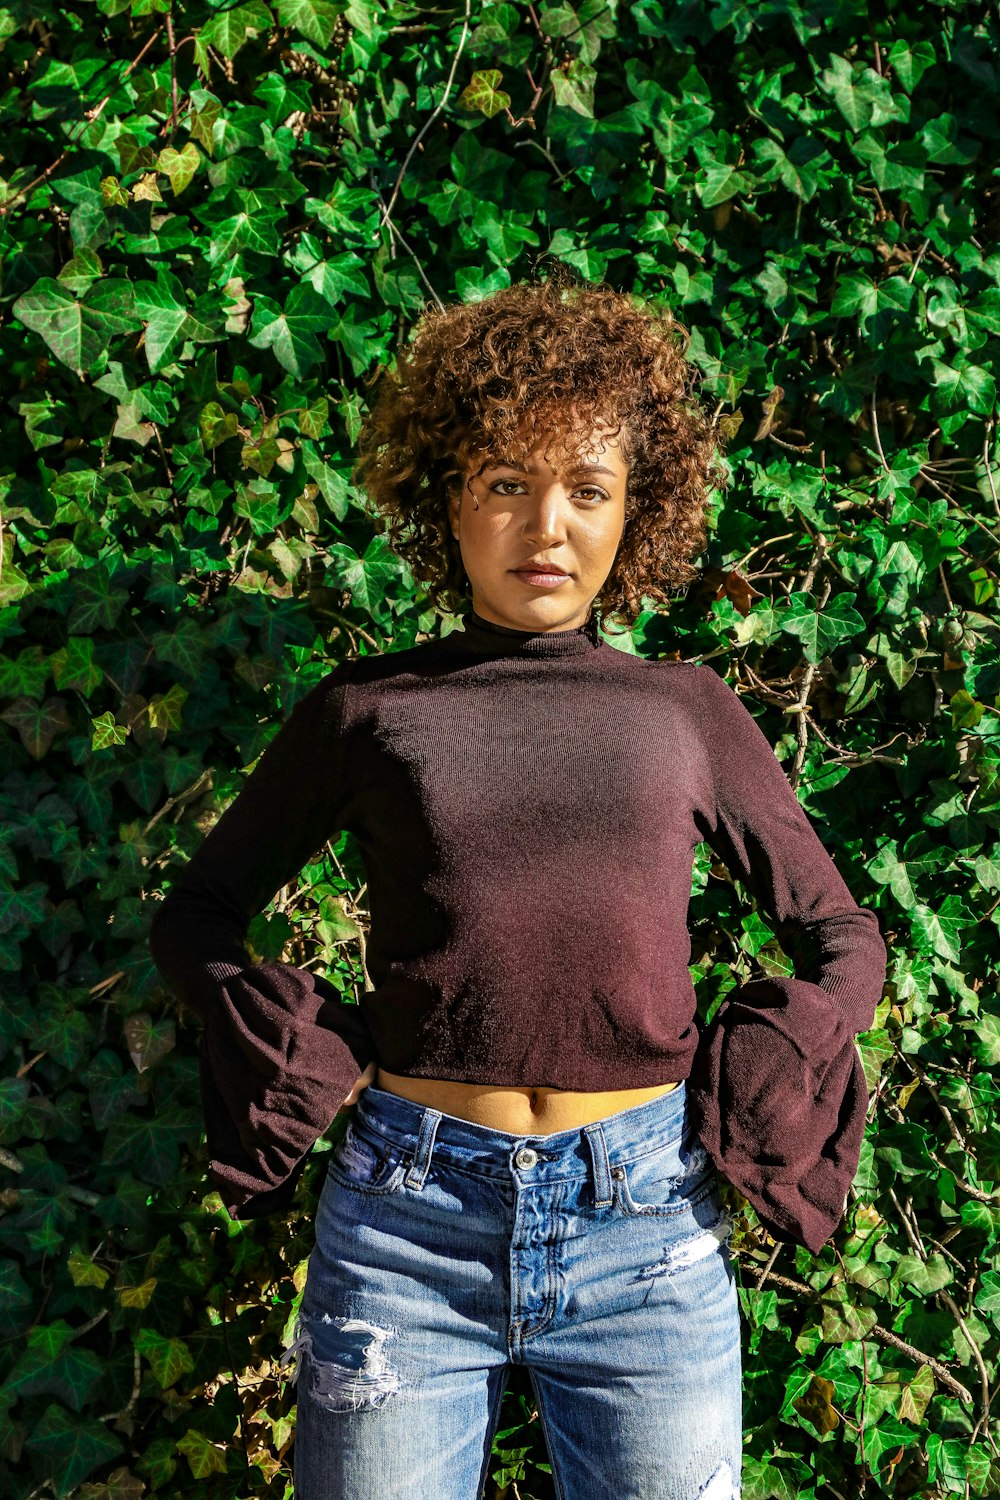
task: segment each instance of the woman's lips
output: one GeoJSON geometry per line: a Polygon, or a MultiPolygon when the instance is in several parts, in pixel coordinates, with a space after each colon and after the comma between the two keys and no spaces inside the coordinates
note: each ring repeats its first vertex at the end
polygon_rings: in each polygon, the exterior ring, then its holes
{"type": "Polygon", "coordinates": [[[515,576],[531,586],[543,588],[554,588],[567,581],[570,575],[563,573],[556,573],[537,570],[522,570],[512,570],[515,576]]]}

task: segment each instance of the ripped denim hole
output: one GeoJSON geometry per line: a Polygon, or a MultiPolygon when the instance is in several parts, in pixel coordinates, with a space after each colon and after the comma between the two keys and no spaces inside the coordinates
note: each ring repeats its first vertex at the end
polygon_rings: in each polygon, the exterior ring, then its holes
{"type": "MultiPolygon", "coordinates": [[[[703,1229],[671,1246],[662,1260],[644,1268],[642,1277],[651,1277],[687,1267],[715,1252],[720,1244],[728,1242],[732,1229],[732,1221],[728,1210],[723,1208],[714,1224],[703,1229]]],[[[709,1500],[714,1500],[714,1494],[709,1491],[709,1500]]]]}
{"type": "Polygon", "coordinates": [[[706,1484],[698,1493],[697,1500],[739,1500],[739,1492],[734,1485],[732,1471],[728,1462],[724,1460],[706,1484]]]}
{"type": "Polygon", "coordinates": [[[282,1367],[294,1358],[296,1366],[291,1380],[297,1384],[302,1369],[307,1370],[309,1396],[325,1411],[350,1411],[378,1407],[400,1389],[400,1377],[389,1367],[384,1344],[395,1332],[358,1319],[334,1317],[324,1313],[322,1323],[336,1326],[343,1337],[337,1351],[341,1358],[336,1361],[319,1360],[315,1357],[312,1334],[301,1320],[295,1339],[280,1357],[282,1367]]]}

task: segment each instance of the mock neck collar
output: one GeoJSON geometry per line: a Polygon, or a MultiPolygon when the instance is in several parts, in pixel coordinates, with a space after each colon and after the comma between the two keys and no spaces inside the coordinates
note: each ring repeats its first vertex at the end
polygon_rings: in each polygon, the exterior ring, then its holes
{"type": "Polygon", "coordinates": [[[571,655],[584,655],[592,652],[602,644],[593,612],[582,626],[558,631],[534,631],[505,626],[484,618],[471,607],[462,615],[464,630],[450,632],[445,639],[446,643],[465,652],[482,656],[508,656],[549,657],[571,655]]]}

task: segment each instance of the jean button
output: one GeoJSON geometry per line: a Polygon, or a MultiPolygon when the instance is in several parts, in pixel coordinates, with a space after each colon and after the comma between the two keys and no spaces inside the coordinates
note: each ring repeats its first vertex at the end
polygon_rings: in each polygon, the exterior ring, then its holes
{"type": "Polygon", "coordinates": [[[530,1169],[538,1162],[538,1153],[531,1148],[520,1148],[515,1155],[515,1162],[518,1167],[522,1169],[530,1169]]]}

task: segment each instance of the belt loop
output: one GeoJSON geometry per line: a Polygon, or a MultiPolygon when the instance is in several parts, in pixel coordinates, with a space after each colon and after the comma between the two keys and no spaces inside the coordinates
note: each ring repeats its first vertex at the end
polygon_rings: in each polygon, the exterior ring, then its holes
{"type": "Polygon", "coordinates": [[[442,1117],[442,1113],[430,1108],[425,1108],[421,1120],[413,1162],[404,1179],[406,1185],[418,1190],[422,1189],[426,1174],[430,1166],[436,1132],[442,1117]]]}
{"type": "Polygon", "coordinates": [[[597,1207],[609,1206],[613,1202],[610,1168],[606,1140],[600,1121],[583,1127],[587,1137],[593,1164],[595,1203],[597,1207]]]}

